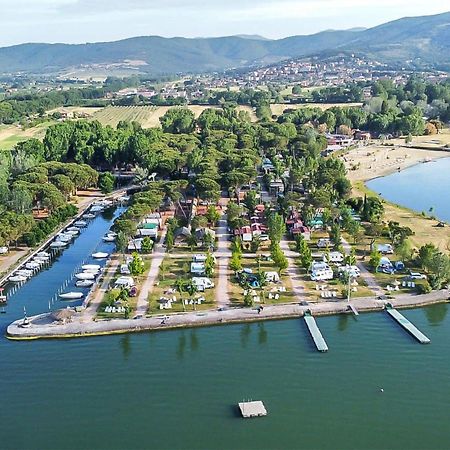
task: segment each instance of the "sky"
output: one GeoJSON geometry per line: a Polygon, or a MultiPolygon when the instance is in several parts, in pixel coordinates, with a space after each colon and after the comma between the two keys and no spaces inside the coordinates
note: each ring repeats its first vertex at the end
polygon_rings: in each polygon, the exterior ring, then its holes
{"type": "Polygon", "coordinates": [[[294,35],[309,34],[328,29],[346,29],[356,27],[371,27],[400,17],[434,14],[450,11],[450,0],[221,0],[0,0],[0,47],[28,42],[52,42],[79,43],[117,40],[128,37],[150,35],[196,37],[225,36],[240,34],[257,34],[271,39],[294,35]]]}

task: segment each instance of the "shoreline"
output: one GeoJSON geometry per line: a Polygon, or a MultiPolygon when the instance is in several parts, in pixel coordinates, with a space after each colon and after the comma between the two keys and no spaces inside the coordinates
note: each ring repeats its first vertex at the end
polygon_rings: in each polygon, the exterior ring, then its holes
{"type": "MultiPolygon", "coordinates": [[[[222,311],[212,310],[201,312],[178,313],[167,316],[159,314],[154,316],[138,319],[115,319],[85,322],[78,320],[82,316],[74,316],[76,320],[63,324],[55,324],[51,322],[50,313],[41,314],[30,318],[31,326],[27,328],[21,327],[22,319],[16,321],[7,326],[6,337],[14,341],[45,339],[58,339],[90,337],[139,332],[157,331],[184,328],[189,328],[224,325],[272,320],[283,320],[303,317],[306,311],[310,311],[313,316],[325,316],[343,314],[351,314],[348,303],[343,301],[304,305],[296,303],[290,304],[265,306],[261,314],[254,308],[235,308],[222,311]]],[[[365,312],[384,311],[387,302],[400,309],[423,307],[441,303],[448,303],[449,290],[440,290],[429,294],[419,295],[404,294],[397,297],[384,300],[373,297],[360,298],[352,300],[351,304],[361,313],[365,312]]]]}

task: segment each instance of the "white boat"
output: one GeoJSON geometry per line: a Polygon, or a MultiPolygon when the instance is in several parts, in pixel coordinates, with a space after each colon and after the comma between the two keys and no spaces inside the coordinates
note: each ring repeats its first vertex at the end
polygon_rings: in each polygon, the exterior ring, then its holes
{"type": "Polygon", "coordinates": [[[113,234],[108,234],[110,233],[106,234],[103,238],[103,241],[106,242],[114,242],[116,238],[117,237],[113,234]]]}
{"type": "Polygon", "coordinates": [[[79,234],[79,229],[76,230],[78,231],[72,230],[66,230],[65,234],[70,236],[75,237],[79,234]]]}
{"type": "Polygon", "coordinates": [[[33,270],[38,269],[40,268],[40,264],[37,262],[31,261],[25,264],[25,268],[28,269],[33,270]]]}
{"type": "Polygon", "coordinates": [[[57,240],[61,241],[62,242],[69,242],[73,239],[73,235],[71,234],[66,233],[62,233],[57,236],[57,240]]]}
{"type": "Polygon", "coordinates": [[[68,244],[67,242],[63,242],[59,240],[53,241],[50,245],[51,248],[58,249],[66,247],[68,244]]]}
{"type": "Polygon", "coordinates": [[[91,207],[90,212],[93,213],[98,213],[103,211],[104,210],[104,206],[100,205],[95,205],[91,207]]]}
{"type": "Polygon", "coordinates": [[[76,288],[77,287],[91,287],[94,283],[94,281],[92,280],[80,280],[75,283],[76,288]]]}
{"type": "Polygon", "coordinates": [[[85,214],[81,217],[84,219],[90,220],[95,218],[96,216],[94,214],[88,213],[86,214],[85,214]]]}
{"type": "Polygon", "coordinates": [[[84,270],[95,270],[99,271],[101,268],[101,266],[96,264],[87,264],[80,267],[84,270]]]}
{"type": "Polygon", "coordinates": [[[94,280],[95,278],[95,274],[93,273],[86,272],[82,272],[75,275],[75,277],[79,280],[94,280]]]}
{"type": "Polygon", "coordinates": [[[35,255],[38,257],[45,258],[50,258],[50,254],[48,252],[42,251],[43,252],[39,252],[35,255]]]}
{"type": "Polygon", "coordinates": [[[10,277],[9,276],[8,281],[17,283],[26,281],[28,279],[24,276],[20,275],[14,275],[10,277]]]}
{"type": "Polygon", "coordinates": [[[35,273],[31,270],[24,269],[20,269],[15,272],[15,275],[23,276],[27,278],[30,278],[35,273]]]}
{"type": "Polygon", "coordinates": [[[78,222],[77,220],[74,224],[75,227],[82,228],[87,226],[87,222],[80,220],[78,222]]]}
{"type": "Polygon", "coordinates": [[[69,293],[65,293],[59,294],[59,297],[63,299],[67,299],[70,300],[75,299],[79,299],[83,297],[83,293],[79,292],[67,292],[69,293]]]}
{"type": "Polygon", "coordinates": [[[33,261],[44,264],[50,261],[50,259],[47,255],[47,257],[39,256],[35,256],[37,257],[33,258],[33,261]]]}
{"type": "Polygon", "coordinates": [[[95,259],[103,259],[108,257],[109,255],[108,253],[104,252],[95,252],[97,253],[93,253],[92,256],[95,259]]]}

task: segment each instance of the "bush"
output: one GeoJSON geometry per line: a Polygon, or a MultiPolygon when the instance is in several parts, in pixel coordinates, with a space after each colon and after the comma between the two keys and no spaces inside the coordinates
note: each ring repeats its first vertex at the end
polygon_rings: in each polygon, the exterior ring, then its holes
{"type": "Polygon", "coordinates": [[[418,294],[427,294],[431,292],[432,290],[432,289],[428,281],[426,280],[421,284],[417,284],[416,287],[418,294]]]}

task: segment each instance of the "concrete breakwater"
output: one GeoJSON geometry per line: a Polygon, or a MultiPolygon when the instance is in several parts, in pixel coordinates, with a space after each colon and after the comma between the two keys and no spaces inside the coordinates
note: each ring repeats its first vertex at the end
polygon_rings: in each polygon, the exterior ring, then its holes
{"type": "MultiPolygon", "coordinates": [[[[119,319],[94,321],[86,319],[82,312],[74,315],[72,321],[63,324],[53,322],[51,314],[43,314],[29,318],[30,327],[22,327],[22,320],[17,320],[8,326],[6,334],[7,338],[14,340],[28,340],[32,339],[84,337],[123,333],[182,328],[231,324],[235,323],[287,319],[303,316],[309,310],[315,316],[351,313],[348,302],[343,301],[303,305],[299,304],[289,304],[265,306],[261,312],[254,308],[231,308],[223,311],[215,310],[174,314],[165,316],[160,314],[149,317],[134,319],[119,319]]],[[[447,289],[422,295],[401,295],[388,300],[396,308],[412,308],[447,302],[449,293],[447,289]]],[[[352,305],[360,312],[381,311],[385,308],[387,301],[372,297],[351,300],[352,305]]]]}

